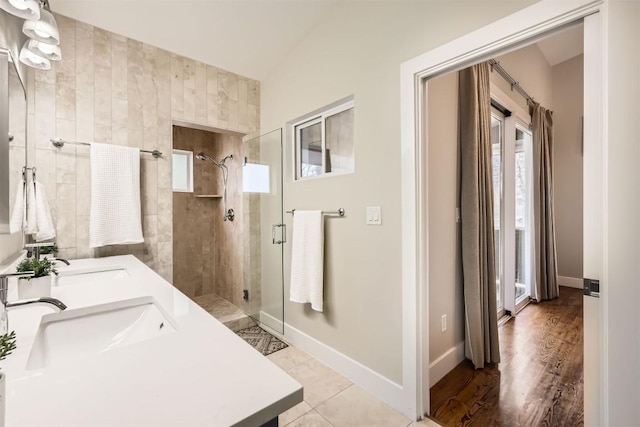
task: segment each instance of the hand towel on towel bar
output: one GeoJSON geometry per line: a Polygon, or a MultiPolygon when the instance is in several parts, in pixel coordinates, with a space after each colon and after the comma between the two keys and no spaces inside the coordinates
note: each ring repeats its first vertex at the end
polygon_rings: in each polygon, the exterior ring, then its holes
{"type": "Polygon", "coordinates": [[[44,187],[39,181],[28,183],[21,181],[18,187],[14,204],[10,225],[10,232],[13,233],[24,230],[26,234],[34,235],[35,241],[41,241],[53,239],[56,235],[55,227],[54,227],[50,209],[44,187]]]}
{"type": "Polygon", "coordinates": [[[301,303],[311,303],[312,309],[323,312],[323,269],[324,235],[322,211],[306,211],[296,210],[294,214],[290,289],[290,301],[301,303]]]}
{"type": "Polygon", "coordinates": [[[25,229],[27,224],[26,211],[26,183],[21,179],[17,187],[14,204],[12,211],[12,214],[10,222],[10,232],[12,234],[25,229]]]}
{"type": "Polygon", "coordinates": [[[92,143],[90,150],[91,174],[90,242],[90,247],[94,248],[107,245],[143,243],[144,239],[142,232],[140,190],[140,151],[136,148],[108,144],[92,143]]]}
{"type": "Polygon", "coordinates": [[[38,180],[33,183],[33,191],[35,191],[35,213],[37,229],[34,237],[37,242],[53,239],[56,235],[56,231],[54,226],[50,209],[44,187],[38,180]]]}

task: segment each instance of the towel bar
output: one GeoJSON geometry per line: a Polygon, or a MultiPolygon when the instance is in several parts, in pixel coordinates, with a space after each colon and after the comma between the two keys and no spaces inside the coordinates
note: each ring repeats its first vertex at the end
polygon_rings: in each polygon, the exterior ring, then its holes
{"type": "MultiPolygon", "coordinates": [[[[65,143],[76,145],[80,145],[89,146],[92,144],[91,143],[85,142],[70,141],[64,140],[60,138],[53,138],[55,139],[50,139],[51,143],[57,148],[63,147],[65,143]]],[[[152,155],[156,158],[162,157],[163,153],[158,150],[150,150],[140,149],[140,152],[153,154],[152,155]]]]}
{"type": "MultiPolygon", "coordinates": [[[[322,211],[322,214],[325,215],[337,215],[341,217],[344,217],[345,215],[345,210],[342,208],[340,208],[336,211],[322,211]]],[[[296,208],[293,209],[285,212],[294,216],[296,208]]]]}

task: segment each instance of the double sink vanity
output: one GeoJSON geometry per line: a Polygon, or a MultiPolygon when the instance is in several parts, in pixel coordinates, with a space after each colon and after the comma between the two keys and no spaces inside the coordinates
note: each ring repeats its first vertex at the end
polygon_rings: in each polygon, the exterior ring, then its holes
{"type": "MultiPolygon", "coordinates": [[[[6,376],[6,426],[246,426],[277,425],[277,415],[302,401],[302,386],[132,255],[95,259],[72,260],[69,266],[61,265],[50,296],[63,302],[68,308],[59,312],[53,307],[45,305],[25,306],[8,311],[9,331],[16,330],[17,347],[0,365],[6,376]]],[[[17,299],[17,279],[9,280],[8,302],[17,299]]]]}

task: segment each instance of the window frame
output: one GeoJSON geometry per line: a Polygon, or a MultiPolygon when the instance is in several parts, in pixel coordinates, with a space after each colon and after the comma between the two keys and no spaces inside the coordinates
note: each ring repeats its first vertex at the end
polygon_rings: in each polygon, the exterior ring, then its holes
{"type": "Polygon", "coordinates": [[[352,170],[335,172],[334,171],[326,172],[326,122],[328,118],[338,114],[355,108],[355,102],[351,96],[347,101],[341,100],[334,104],[306,115],[289,123],[292,138],[293,152],[293,174],[294,182],[342,175],[351,174],[355,172],[355,138],[353,150],[354,164],[352,170]],[[302,153],[300,137],[302,130],[320,123],[321,153],[320,151],[322,171],[319,175],[307,176],[302,176],[302,153]]]}
{"type": "Polygon", "coordinates": [[[193,153],[192,151],[176,149],[172,149],[172,166],[171,170],[172,174],[172,191],[180,193],[194,193],[194,180],[193,153]],[[173,179],[175,171],[173,157],[176,155],[186,157],[187,161],[187,189],[177,189],[175,188],[173,179]]]}

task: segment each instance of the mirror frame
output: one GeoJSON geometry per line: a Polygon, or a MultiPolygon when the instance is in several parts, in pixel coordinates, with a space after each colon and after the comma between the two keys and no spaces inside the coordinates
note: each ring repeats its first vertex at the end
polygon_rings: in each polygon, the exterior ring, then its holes
{"type": "Polygon", "coordinates": [[[5,48],[0,48],[0,234],[10,234],[10,228],[11,208],[10,204],[11,192],[10,184],[11,172],[10,158],[11,142],[9,135],[10,94],[9,89],[9,67],[13,66],[22,87],[25,104],[25,156],[23,166],[27,165],[27,120],[28,114],[26,86],[22,75],[17,65],[16,59],[10,50],[5,48]]]}

